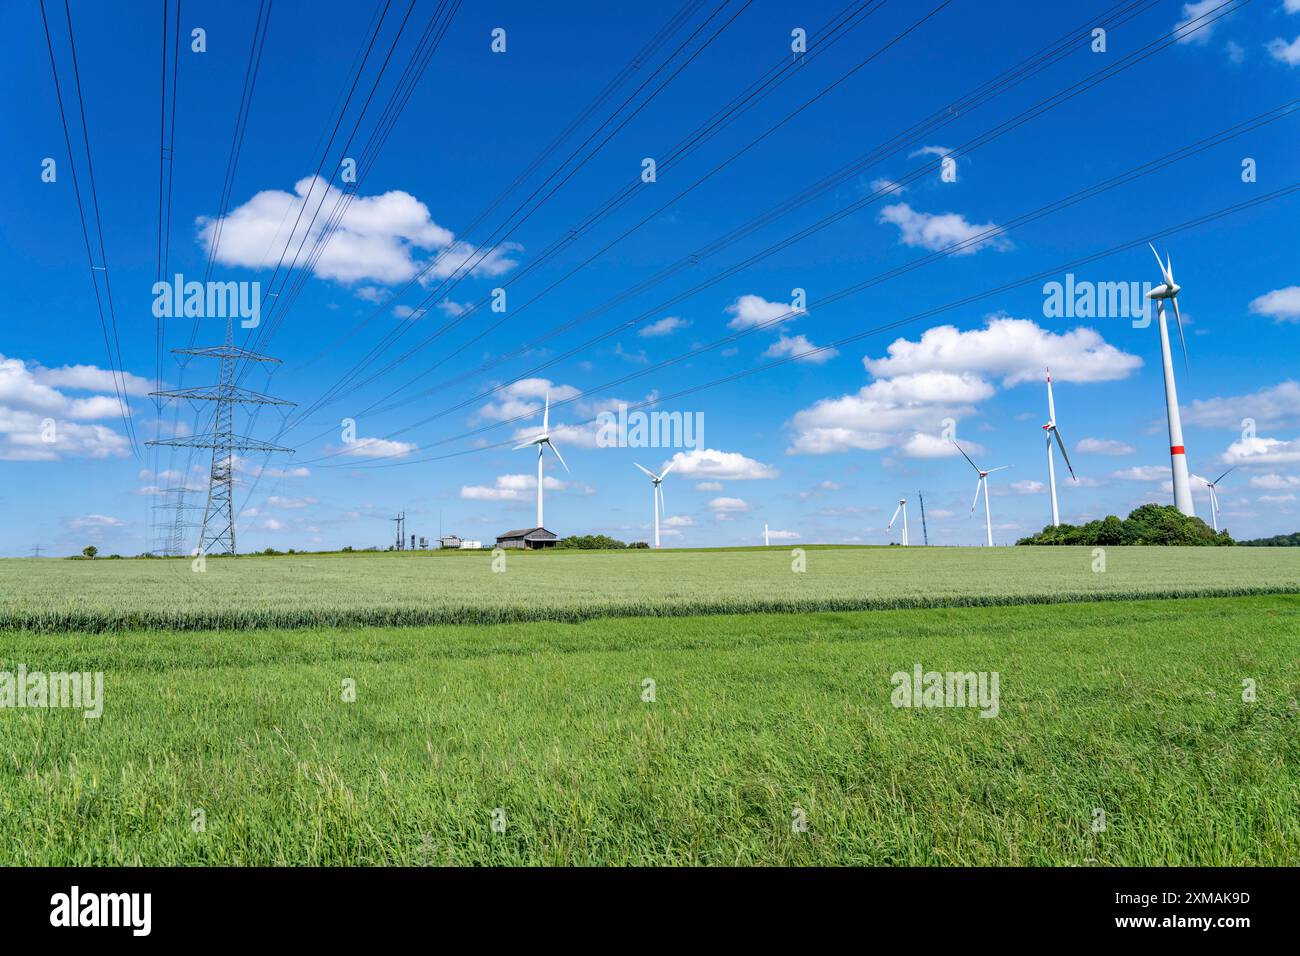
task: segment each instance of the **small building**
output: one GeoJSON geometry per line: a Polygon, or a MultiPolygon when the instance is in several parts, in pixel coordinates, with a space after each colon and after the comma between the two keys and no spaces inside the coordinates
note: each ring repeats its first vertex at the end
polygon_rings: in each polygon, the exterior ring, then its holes
{"type": "Polygon", "coordinates": [[[554,547],[559,539],[557,535],[541,527],[537,527],[509,531],[499,536],[496,543],[497,547],[504,548],[540,549],[554,547]]]}
{"type": "Polygon", "coordinates": [[[482,549],[482,542],[478,540],[466,540],[462,539],[459,545],[459,549],[464,550],[478,550],[482,549]]]}
{"type": "Polygon", "coordinates": [[[454,535],[448,535],[440,538],[440,547],[444,549],[459,549],[461,546],[461,537],[454,535]]]}

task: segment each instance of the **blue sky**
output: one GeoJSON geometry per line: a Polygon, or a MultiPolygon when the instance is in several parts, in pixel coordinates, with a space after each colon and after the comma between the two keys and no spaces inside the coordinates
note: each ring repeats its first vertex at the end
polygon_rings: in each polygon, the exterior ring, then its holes
{"type": "MultiPolygon", "coordinates": [[[[554,437],[572,473],[547,460],[546,525],[556,532],[650,538],[650,483],[632,466],[677,464],[666,482],[665,545],[760,544],[765,522],[784,542],[883,542],[896,499],[924,492],[931,544],[980,544],[984,523],[969,514],[975,475],[943,440],[953,430],[981,464],[1012,466],[990,479],[995,541],[1008,543],[1047,524],[1044,364],[1052,365],[1058,421],[1080,481],[1072,483],[1057,458],[1062,520],[1080,521],[1171,499],[1158,335],[1124,317],[1048,317],[1042,278],[884,331],[878,329],[1300,182],[1293,114],[982,242],[988,230],[1300,98],[1300,1],[1256,0],[966,154],[958,148],[1222,4],[1143,3],[1094,50],[1080,31],[1116,5],[886,1],[682,158],[552,255],[545,252],[751,86],[790,59],[791,30],[805,29],[810,50],[845,5],[737,0],[656,8],[619,4],[508,5],[459,9],[336,230],[307,269],[273,272],[300,203],[335,205],[313,176],[380,5],[276,0],[212,277],[285,290],[248,343],[283,361],[271,377],[256,368],[242,384],[310,408],[393,333],[405,330],[364,372],[309,415],[237,412],[234,430],[293,448],[296,454],[238,458],[239,550],[387,545],[399,509],[412,533],[484,539],[534,522],[534,455],[509,448],[539,428],[543,394],[552,394],[554,437]],[[591,423],[598,411],[732,378],[654,407],[704,415],[704,449],[597,448],[591,423]],[[969,111],[946,107],[1065,35],[1077,37],[1059,61],[969,111]],[[713,243],[892,140],[889,154],[710,255],[713,243]],[[506,236],[493,230],[585,141],[600,148],[506,236]],[[675,196],[882,47],[880,54],[680,200],[675,196]],[[660,369],[656,365],[787,311],[795,289],[806,290],[806,312],[660,369]],[[506,312],[475,309],[419,350],[410,349],[498,286],[507,288],[506,312]],[[679,27],[603,100],[597,99],[681,8],[679,27]],[[739,269],[730,268],[855,202],[858,210],[739,269]],[[569,127],[572,133],[485,217],[481,214],[569,127]],[[936,253],[947,252],[833,302],[831,294],[936,253]],[[548,287],[643,219],[647,222],[550,291],[548,287]],[[695,40],[638,95],[633,92],[696,29],[695,40]],[[726,28],[650,99],[649,93],[724,23],[726,28]],[[501,357],[579,317],[585,321],[518,355],[501,357]],[[438,278],[469,258],[478,265],[445,287],[438,278]],[[939,159],[955,149],[955,176],[941,177],[939,159]],[[944,123],[900,137],[937,111],[944,123]],[[695,252],[700,259],[664,277],[660,272],[695,252]],[[496,27],[505,29],[505,53],[490,49],[496,27]],[[807,350],[866,332],[835,350],[807,350]]],[[[123,431],[81,231],[38,3],[14,4],[0,48],[5,88],[24,91],[5,108],[0,255],[0,553],[148,550],[158,488],[204,485],[208,452],[154,452],[144,440],[203,429],[194,405],[156,407],[147,394],[155,381],[161,4],[72,4],[73,27],[136,453],[123,431]]],[[[1221,523],[1243,538],[1300,529],[1299,257],[1294,248],[1300,194],[1291,194],[1167,236],[1186,326],[1190,368],[1177,364],[1190,467],[1210,478],[1236,464],[1221,490],[1221,523]]],[[[182,5],[168,273],[203,279],[259,6],[192,1],[182,5]],[[206,52],[188,50],[193,28],[206,31],[206,52]]],[[[418,0],[398,37],[407,2],[393,2],[323,172],[340,188],[342,159],[359,155],[436,5],[418,0]],[[341,148],[393,37],[399,42],[351,150],[341,148]]],[[[88,189],[63,5],[46,2],[82,189],[88,189]]],[[[1080,282],[1159,282],[1145,246],[1074,269],[1080,282]]],[[[169,321],[164,347],[221,344],[223,318],[169,321]]],[[[171,389],[213,382],[217,363],[197,358],[183,368],[167,353],[160,376],[171,389]]]]}

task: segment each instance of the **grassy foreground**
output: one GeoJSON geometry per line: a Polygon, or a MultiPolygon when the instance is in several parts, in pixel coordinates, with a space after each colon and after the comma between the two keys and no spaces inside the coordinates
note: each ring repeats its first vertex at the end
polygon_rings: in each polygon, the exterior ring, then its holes
{"type": "Polygon", "coordinates": [[[764,612],[841,611],[1300,591],[1300,561],[1283,549],[1109,547],[1104,550],[1104,572],[1092,548],[866,548],[806,549],[804,573],[793,573],[794,548],[718,551],[506,553],[503,573],[494,572],[491,552],[424,552],[208,559],[203,573],[191,571],[191,560],[0,560],[0,628],[37,630],[190,629],[380,625],[475,624],[535,620],[578,621],[611,616],[668,616],[764,612]]]}
{"type": "Polygon", "coordinates": [[[1135,865],[1300,863],[1300,595],[1233,598],[948,609],[392,629],[76,634],[0,633],[0,667],[105,671],[105,714],[0,709],[0,864],[972,864],[1135,865]],[[890,675],[919,663],[926,669],[1000,672],[1000,713],[991,720],[973,710],[892,708],[890,675]],[[793,808],[806,811],[808,832],[791,833],[793,808]],[[1257,681],[1258,702],[1242,702],[1242,681],[1257,681]],[[355,680],[356,702],[341,701],[343,680],[355,680]],[[644,678],[655,680],[655,702],[642,701],[644,678]],[[1093,832],[1094,808],[1105,810],[1105,831],[1093,832]],[[504,833],[491,828],[497,808],[504,812],[504,833]],[[205,831],[193,832],[196,810],[204,811],[205,831]]]}

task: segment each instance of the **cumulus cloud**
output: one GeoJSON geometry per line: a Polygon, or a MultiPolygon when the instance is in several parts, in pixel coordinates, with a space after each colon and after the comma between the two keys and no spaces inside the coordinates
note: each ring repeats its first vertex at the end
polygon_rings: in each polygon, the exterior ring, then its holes
{"type": "Polygon", "coordinates": [[[704,492],[715,492],[720,491],[724,488],[721,482],[711,481],[700,482],[695,485],[696,490],[704,492]]]}
{"type": "Polygon", "coordinates": [[[932,214],[915,210],[907,202],[885,206],[881,211],[879,221],[897,226],[900,230],[900,241],[905,245],[939,252],[957,243],[968,243],[952,251],[952,255],[970,255],[986,247],[1002,250],[1009,248],[1010,244],[1005,238],[994,236],[976,239],[985,233],[1000,228],[994,223],[977,224],[969,222],[959,213],[932,214]]]}
{"type": "MultiPolygon", "coordinates": [[[[560,385],[543,378],[528,378],[512,383],[497,391],[494,399],[481,407],[476,416],[477,420],[503,421],[522,416],[539,414],[544,410],[545,398],[549,392],[552,405],[577,396],[581,391],[572,385],[560,385]]],[[[529,430],[529,435],[537,434],[540,422],[529,430]]]]}
{"type": "Polygon", "coordinates": [[[673,316],[668,316],[639,329],[637,335],[644,338],[668,336],[678,329],[689,327],[690,322],[679,317],[673,316]]]}
{"type": "Polygon", "coordinates": [[[1300,322],[1300,286],[1290,286],[1271,291],[1252,300],[1248,307],[1251,313],[1270,317],[1279,322],[1300,322]]]}
{"type": "Polygon", "coordinates": [[[414,443],[377,438],[358,438],[345,446],[339,451],[343,456],[354,457],[404,458],[408,456],[418,449],[418,445],[414,443]]]}
{"type": "Polygon", "coordinates": [[[736,452],[727,452],[714,449],[697,449],[687,452],[678,452],[663,467],[673,464],[675,476],[721,480],[750,480],[773,479],[780,475],[776,469],[736,452]]]}
{"type": "Polygon", "coordinates": [[[1170,467],[1166,465],[1149,465],[1147,466],[1136,466],[1112,473],[1112,477],[1119,479],[1145,482],[1154,481],[1162,481],[1167,482],[1171,480],[1171,474],[1170,467]]]}
{"type": "Polygon", "coordinates": [[[951,324],[928,328],[916,343],[901,337],[888,347],[886,358],[863,360],[868,370],[878,378],[927,371],[970,373],[1000,377],[1005,388],[1029,381],[1042,381],[1049,365],[1055,382],[1099,382],[1123,379],[1142,366],[1142,360],[1109,344],[1094,330],[1082,327],[1060,333],[1051,332],[1031,320],[997,316],[987,319],[985,328],[962,332],[951,324]]]}
{"type": "Polygon", "coordinates": [[[125,521],[115,517],[98,514],[91,514],[70,519],[67,523],[70,528],[79,530],[86,529],[117,527],[125,526],[125,521]]]}
{"type": "Polygon", "coordinates": [[[733,515],[749,511],[751,506],[742,499],[733,497],[715,497],[708,502],[708,506],[718,520],[727,520],[733,515]]]}
{"type": "MultiPolygon", "coordinates": [[[[461,486],[460,497],[466,500],[489,501],[528,501],[535,500],[537,481],[535,476],[527,474],[508,474],[497,477],[493,486],[461,486]]],[[[562,481],[545,475],[543,485],[545,491],[563,491],[568,485],[562,481]]]]}
{"type": "MultiPolygon", "coordinates": [[[[445,279],[477,257],[477,249],[434,221],[426,205],[407,192],[396,190],[373,196],[354,195],[331,238],[311,267],[316,276],[347,284],[370,281],[391,285],[409,281],[430,261],[434,263],[424,279],[445,279]]],[[[258,192],[224,218],[198,217],[198,239],[210,254],[219,229],[220,239],[216,262],[254,269],[274,268],[283,250],[311,249],[326,227],[329,215],[312,216],[318,206],[324,214],[334,209],[344,195],[320,176],[306,176],[295,184],[293,194],[278,189],[258,192]]],[[[521,247],[507,242],[488,254],[469,270],[473,276],[501,275],[518,265],[509,255],[521,247]]]]}
{"type": "Polygon", "coordinates": [[[1282,38],[1275,38],[1266,45],[1268,52],[1274,59],[1293,67],[1300,65],[1300,35],[1295,40],[1288,42],[1282,38]]]}
{"type": "Polygon", "coordinates": [[[803,335],[788,336],[782,333],[776,342],[772,343],[762,355],[767,358],[788,357],[797,357],[796,361],[818,365],[823,364],[839,354],[837,350],[830,348],[814,351],[817,347],[803,335]]]}
{"type": "Polygon", "coordinates": [[[785,322],[803,313],[794,311],[789,303],[769,301],[757,295],[748,294],[740,296],[724,310],[733,316],[732,320],[728,323],[728,327],[736,330],[751,328],[786,316],[785,322]]]}
{"type": "Polygon", "coordinates": [[[1117,440],[1094,438],[1089,437],[1081,440],[1075,445],[1077,453],[1113,456],[1124,456],[1135,453],[1134,447],[1122,441],[1117,440]]]}
{"type": "Polygon", "coordinates": [[[1232,443],[1220,457],[1220,461],[1225,464],[1253,466],[1300,463],[1300,440],[1290,441],[1268,438],[1244,438],[1232,443]]]}
{"type": "MultiPolygon", "coordinates": [[[[129,454],[130,444],[126,437],[107,425],[90,423],[121,416],[121,406],[115,395],[70,396],[59,389],[88,390],[101,387],[112,389],[112,372],[92,366],[78,365],[52,369],[0,354],[0,461],[54,461],[68,456],[96,458],[120,457],[129,454]]],[[[151,384],[128,374],[126,378],[129,393],[140,394],[149,389],[151,384]]]]}
{"type": "Polygon", "coordinates": [[[1300,419],[1300,383],[1293,380],[1287,380],[1276,385],[1263,388],[1247,395],[1223,397],[1194,401],[1184,408],[1183,423],[1240,430],[1244,419],[1253,419],[1257,427],[1271,427],[1288,424],[1300,419]]]}
{"type": "Polygon", "coordinates": [[[1210,22],[1198,19],[1204,16],[1213,16],[1212,10],[1223,5],[1223,0],[1197,0],[1197,2],[1184,3],[1182,7],[1182,18],[1175,24],[1175,30],[1179,30],[1196,21],[1195,32],[1180,36],[1177,42],[1181,44],[1192,44],[1203,45],[1207,43],[1219,21],[1210,22]]]}
{"type": "Polygon", "coordinates": [[[1019,480],[1010,484],[1010,488],[1016,495],[1031,495],[1043,493],[1047,490],[1045,483],[1035,480],[1019,480]]]}
{"type": "Polygon", "coordinates": [[[781,530],[769,529],[766,534],[768,539],[773,541],[792,540],[798,540],[801,536],[798,532],[787,530],[781,530]]]}
{"type": "Polygon", "coordinates": [[[1300,489],[1300,476],[1290,475],[1283,475],[1274,473],[1260,476],[1253,476],[1250,480],[1251,487],[1263,490],[1277,490],[1300,489]]]}

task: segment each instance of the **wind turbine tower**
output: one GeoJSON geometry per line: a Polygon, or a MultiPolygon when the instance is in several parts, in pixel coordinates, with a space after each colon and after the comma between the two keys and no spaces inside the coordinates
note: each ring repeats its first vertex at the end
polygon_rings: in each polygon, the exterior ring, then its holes
{"type": "Polygon", "coordinates": [[[1056,421],[1050,369],[1047,369],[1047,390],[1049,410],[1049,421],[1041,427],[1046,431],[1046,446],[1052,514],[1052,523],[1055,528],[1060,525],[1052,443],[1055,438],[1073,480],[1078,482],[1068,458],[1065,445],[1059,433],[1056,421]]]}
{"type": "Polygon", "coordinates": [[[652,494],[654,513],[654,545],[656,549],[660,548],[660,516],[661,504],[666,518],[666,507],[663,496],[662,482],[668,473],[676,463],[674,459],[659,475],[634,462],[634,466],[652,479],[652,494]]]}
{"type": "Polygon", "coordinates": [[[887,527],[887,531],[892,530],[892,526],[899,516],[901,511],[902,516],[902,546],[909,546],[906,504],[906,498],[900,498],[898,505],[887,527]]]}
{"type": "Polygon", "coordinates": [[[1165,262],[1161,262],[1157,251],[1152,247],[1162,274],[1164,282],[1148,292],[1147,297],[1156,301],[1157,307],[1166,400],[1174,496],[1177,509],[1185,515],[1195,516],[1184,444],[1164,302],[1170,301],[1177,322],[1186,364],[1187,352],[1177,299],[1180,288],[1173,280],[1171,259],[1167,253],[1165,262]]]}
{"type": "Polygon", "coordinates": [[[986,519],[986,545],[992,548],[993,542],[991,524],[991,515],[987,485],[987,476],[995,472],[1006,469],[1011,466],[1000,466],[996,468],[987,470],[980,469],[953,439],[954,444],[962,455],[978,474],[977,489],[971,508],[972,514],[978,502],[982,492],[984,496],[986,519]]]}
{"type": "Polygon", "coordinates": [[[544,485],[543,468],[543,455],[545,447],[549,447],[559,460],[567,472],[570,472],[562,456],[552,442],[549,433],[549,390],[546,394],[543,426],[541,434],[515,447],[514,451],[536,445],[537,449],[537,527],[544,527],[543,496],[544,485]]]}
{"type": "Polygon", "coordinates": [[[1218,534],[1219,528],[1217,522],[1217,517],[1220,512],[1217,496],[1217,487],[1222,480],[1236,468],[1233,466],[1218,477],[1214,481],[1210,481],[1200,476],[1195,475],[1191,476],[1205,484],[1209,493],[1213,527],[1214,531],[1218,534]]]}

